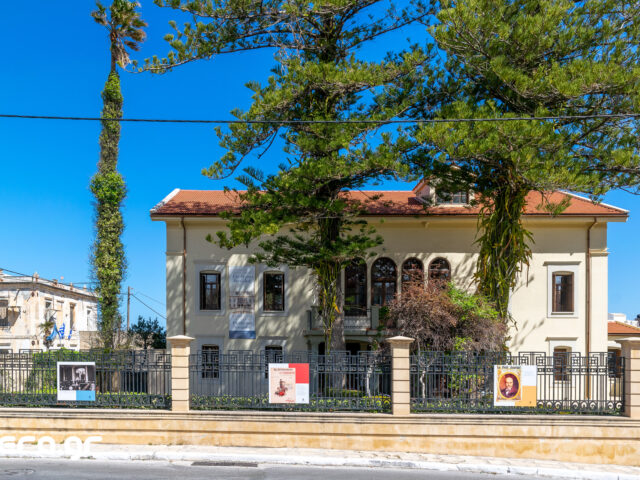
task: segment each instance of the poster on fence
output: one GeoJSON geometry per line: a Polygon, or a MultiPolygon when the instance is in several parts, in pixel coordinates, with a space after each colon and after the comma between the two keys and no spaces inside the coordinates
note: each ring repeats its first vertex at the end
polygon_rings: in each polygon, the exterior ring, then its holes
{"type": "Polygon", "coordinates": [[[537,392],[536,390],[537,368],[535,365],[522,365],[518,366],[510,365],[494,365],[494,406],[536,407],[537,392]]]}
{"type": "Polygon", "coordinates": [[[309,364],[289,364],[269,363],[269,402],[276,404],[290,404],[294,403],[309,404],[309,364]]]}
{"type": "Polygon", "coordinates": [[[95,401],[96,379],[96,373],[95,362],[57,362],[57,397],[58,401],[95,401]]]}

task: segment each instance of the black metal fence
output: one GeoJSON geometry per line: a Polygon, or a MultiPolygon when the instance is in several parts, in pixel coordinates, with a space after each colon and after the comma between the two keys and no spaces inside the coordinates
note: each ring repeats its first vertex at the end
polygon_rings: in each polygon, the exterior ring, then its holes
{"type": "Polygon", "coordinates": [[[251,351],[233,351],[226,354],[216,352],[202,351],[190,356],[190,400],[191,410],[210,410],[223,409],[227,410],[256,409],[311,411],[346,411],[391,412],[391,356],[365,351],[355,355],[344,352],[336,352],[326,355],[320,355],[309,352],[275,353],[255,353],[251,351]],[[309,404],[278,404],[269,402],[269,363],[309,363],[309,404]]]}
{"type": "Polygon", "coordinates": [[[477,354],[462,352],[449,353],[437,352],[422,352],[411,357],[411,406],[413,412],[486,413],[575,413],[620,415],[624,409],[624,358],[607,353],[592,353],[588,357],[575,353],[556,354],[552,356],[536,352],[513,355],[506,353],[493,353],[477,354]],[[494,365],[536,365],[536,407],[494,406],[494,365]]]}
{"type": "Polygon", "coordinates": [[[128,408],[170,409],[171,404],[171,355],[164,350],[139,350],[106,352],[102,351],[64,351],[10,353],[0,354],[0,406],[52,407],[69,406],[128,408]],[[95,388],[95,401],[59,401],[57,393],[57,362],[95,362],[95,385],[86,388],[95,388]]]}

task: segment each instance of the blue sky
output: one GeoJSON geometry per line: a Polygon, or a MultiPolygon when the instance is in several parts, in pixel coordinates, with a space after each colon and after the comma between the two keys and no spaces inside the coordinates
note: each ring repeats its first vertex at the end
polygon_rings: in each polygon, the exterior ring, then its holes
{"type": "MultiPolygon", "coordinates": [[[[41,276],[79,283],[89,280],[89,250],[93,237],[93,206],[88,184],[97,167],[100,126],[97,122],[75,122],[0,119],[1,156],[0,217],[3,223],[0,236],[0,267],[30,274],[37,270],[41,276]]],[[[62,2],[36,0],[32,2],[11,2],[4,4],[0,24],[6,39],[0,87],[0,113],[99,116],[102,105],[100,94],[110,66],[107,33],[88,16],[94,5],[93,1],[73,0],[62,2]]],[[[174,189],[219,189],[233,181],[211,181],[199,173],[222,154],[211,126],[191,125],[125,124],[122,131],[119,166],[129,188],[124,211],[126,230],[124,237],[129,268],[123,291],[130,285],[148,305],[164,314],[165,286],[165,224],[150,221],[149,209],[174,189]]],[[[188,64],[167,75],[121,74],[126,117],[187,118],[229,118],[230,110],[250,106],[250,92],[243,86],[246,81],[267,79],[273,54],[264,50],[188,64]]],[[[636,245],[640,236],[640,224],[634,212],[640,212],[640,198],[621,192],[611,192],[604,201],[632,211],[627,224],[609,224],[609,312],[623,312],[632,318],[640,312],[637,279],[640,263],[636,245]]],[[[148,39],[137,58],[166,54],[167,46],[162,39],[175,12],[155,7],[150,0],[143,0],[143,16],[149,24],[148,39]]],[[[385,48],[406,46],[406,32],[385,38],[385,48]]],[[[132,300],[132,316],[157,316],[136,300],[132,300]]],[[[387,183],[380,188],[409,189],[414,185],[387,183]]],[[[273,150],[263,161],[278,164],[278,152],[273,150]]],[[[420,29],[412,29],[413,40],[419,39],[420,29]]]]}

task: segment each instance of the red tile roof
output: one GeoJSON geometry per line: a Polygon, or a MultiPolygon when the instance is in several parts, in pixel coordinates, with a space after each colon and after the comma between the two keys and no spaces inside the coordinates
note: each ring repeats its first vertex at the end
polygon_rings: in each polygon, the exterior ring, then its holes
{"type": "MultiPolygon", "coordinates": [[[[426,207],[411,191],[353,191],[346,194],[350,197],[363,203],[367,215],[378,216],[476,216],[480,209],[480,205],[470,206],[455,205],[426,207]]],[[[225,211],[237,211],[239,204],[237,193],[217,190],[176,190],[151,210],[151,216],[215,216],[225,211]]],[[[546,193],[546,202],[558,203],[570,196],[571,204],[562,212],[560,216],[594,216],[627,217],[627,211],[603,204],[596,204],[587,199],[562,192],[546,193]]],[[[527,204],[524,211],[525,215],[550,216],[548,212],[540,206],[543,197],[539,192],[531,192],[527,197],[527,204]]]]}
{"type": "Polygon", "coordinates": [[[631,335],[640,336],[640,328],[625,323],[614,321],[608,321],[608,335],[631,335]]]}

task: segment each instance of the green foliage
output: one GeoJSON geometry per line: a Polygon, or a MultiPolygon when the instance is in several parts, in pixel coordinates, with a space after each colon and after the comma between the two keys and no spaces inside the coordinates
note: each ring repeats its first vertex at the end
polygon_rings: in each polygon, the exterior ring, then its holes
{"type": "Polygon", "coordinates": [[[31,408],[36,407],[44,408],[48,407],[63,408],[108,408],[115,409],[119,408],[134,409],[165,409],[170,408],[171,402],[171,395],[151,395],[142,393],[128,392],[96,392],[96,402],[59,402],[57,399],[57,391],[55,386],[52,388],[46,388],[31,390],[24,393],[0,393],[0,404],[4,407],[18,406],[31,408]],[[146,397],[143,402],[141,397],[146,397]]]}
{"type": "Polygon", "coordinates": [[[276,174],[266,176],[258,169],[246,168],[239,180],[247,187],[245,192],[235,192],[239,208],[226,214],[229,230],[210,240],[230,249],[256,240],[260,250],[251,261],[308,268],[316,279],[319,312],[323,322],[327,349],[344,349],[342,297],[340,279],[343,266],[355,258],[367,258],[383,240],[360,215],[370,199],[358,198],[346,192],[362,188],[373,180],[410,175],[399,162],[399,154],[390,147],[390,137],[370,141],[380,126],[356,121],[387,120],[395,117],[408,106],[401,101],[390,104],[377,103],[371,94],[392,81],[414,74],[425,59],[420,51],[377,62],[364,61],[356,56],[358,48],[385,32],[400,28],[423,14],[420,10],[385,11],[381,0],[328,0],[320,4],[307,0],[294,3],[280,1],[198,0],[193,1],[159,1],[155,3],[194,14],[195,22],[186,24],[168,39],[174,51],[164,60],[150,59],[145,68],[161,71],[215,54],[260,48],[277,48],[275,68],[265,85],[252,82],[246,85],[253,92],[250,110],[232,112],[235,117],[249,122],[267,119],[278,121],[323,121],[327,123],[260,124],[250,123],[229,125],[228,130],[217,129],[221,145],[227,152],[221,159],[202,171],[206,176],[219,179],[233,174],[247,156],[254,155],[258,158],[279,138],[284,144],[284,160],[276,174]],[[338,120],[349,120],[355,123],[330,123],[338,120]]]}
{"type": "Polygon", "coordinates": [[[44,352],[36,352],[32,354],[31,360],[33,367],[29,372],[25,386],[29,393],[56,393],[57,385],[56,381],[57,377],[57,361],[79,361],[83,359],[83,353],[63,348],[57,350],[44,352]]]}
{"type": "Polygon", "coordinates": [[[488,300],[485,296],[468,292],[455,286],[453,283],[449,283],[447,289],[447,294],[451,303],[457,308],[461,321],[471,321],[475,318],[479,317],[494,320],[498,319],[498,312],[488,300]]]}
{"type": "Polygon", "coordinates": [[[503,348],[507,331],[504,324],[500,319],[498,312],[484,296],[468,292],[456,287],[451,283],[444,285],[431,282],[425,286],[422,281],[404,284],[402,295],[395,298],[389,305],[387,324],[400,335],[413,338],[412,348],[418,352],[426,350],[451,352],[456,351],[496,351],[503,348]]]}
{"type": "Polygon", "coordinates": [[[166,329],[160,325],[157,319],[151,320],[151,318],[145,319],[141,316],[139,316],[136,324],[132,325],[128,333],[136,345],[146,350],[149,348],[156,349],[166,349],[166,329]]]}
{"type": "Polygon", "coordinates": [[[479,284],[479,291],[489,298],[494,299],[497,308],[503,318],[507,318],[510,293],[517,285],[517,280],[524,266],[528,266],[532,255],[530,244],[534,242],[532,234],[524,228],[521,219],[522,212],[525,207],[526,189],[521,188],[514,192],[502,193],[510,187],[506,185],[499,189],[491,203],[483,206],[478,223],[480,234],[476,242],[480,247],[475,276],[479,284]]]}
{"type": "Polygon", "coordinates": [[[55,322],[51,319],[49,319],[38,325],[40,331],[43,338],[43,344],[46,348],[50,348],[53,343],[53,340],[49,340],[47,339],[51,333],[55,324],[55,322]]]}
{"type": "Polygon", "coordinates": [[[119,310],[121,284],[126,272],[126,260],[121,237],[124,230],[124,224],[122,216],[122,203],[126,195],[125,181],[117,170],[118,150],[121,127],[118,120],[122,118],[123,99],[116,64],[124,68],[129,62],[127,49],[138,50],[140,42],[144,40],[145,34],[142,28],[147,25],[140,17],[136,9],[138,3],[125,0],[113,0],[109,10],[98,2],[98,9],[91,14],[97,23],[108,29],[111,49],[111,65],[110,72],[103,91],[102,130],[99,141],[100,147],[100,158],[98,164],[98,171],[91,180],[90,189],[94,196],[96,209],[95,222],[96,237],[93,244],[91,254],[92,272],[97,281],[96,293],[98,294],[99,314],[99,332],[102,345],[107,348],[114,348],[118,331],[122,322],[119,310]]]}
{"type": "Polygon", "coordinates": [[[261,409],[296,411],[306,411],[310,412],[317,411],[351,411],[355,410],[365,412],[387,412],[391,410],[391,399],[388,395],[364,396],[359,393],[340,398],[325,397],[312,395],[309,400],[309,404],[285,405],[274,406],[269,403],[268,395],[260,395],[243,397],[229,396],[191,395],[191,410],[228,410],[261,409]]]}
{"type": "Polygon", "coordinates": [[[125,69],[130,62],[128,50],[138,51],[140,47],[140,43],[145,40],[146,34],[143,29],[148,24],[140,18],[140,13],[135,9],[140,7],[140,3],[126,0],[113,0],[109,10],[99,2],[96,3],[97,9],[90,14],[98,24],[105,27],[109,32],[111,56],[111,72],[116,71],[116,64],[125,69]]]}
{"type": "MultiPolygon", "coordinates": [[[[422,124],[416,127],[411,135],[398,142],[401,148],[412,151],[412,161],[444,191],[473,190],[485,205],[480,215],[480,254],[477,265],[478,289],[494,301],[503,318],[507,316],[509,292],[517,286],[519,275],[530,260],[532,236],[522,223],[522,213],[527,192],[567,189],[586,193],[597,198],[611,188],[622,187],[638,191],[640,175],[637,135],[638,119],[621,118],[614,115],[637,111],[640,101],[640,51],[630,45],[637,45],[640,23],[628,20],[640,15],[640,7],[636,2],[612,0],[590,0],[583,2],[564,0],[448,0],[443,2],[436,21],[429,29],[443,60],[413,90],[417,106],[407,114],[427,118],[504,118],[612,114],[611,118],[571,119],[525,121],[422,124]]],[[[565,205],[553,205],[545,198],[542,207],[556,215],[565,205]]],[[[390,88],[391,98],[398,93],[390,88]]]]}

